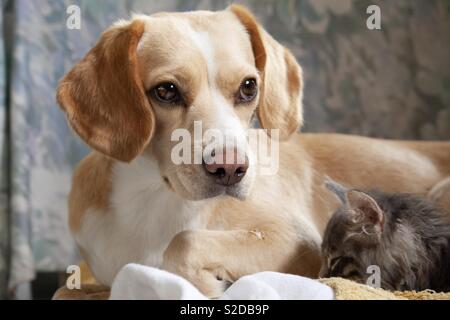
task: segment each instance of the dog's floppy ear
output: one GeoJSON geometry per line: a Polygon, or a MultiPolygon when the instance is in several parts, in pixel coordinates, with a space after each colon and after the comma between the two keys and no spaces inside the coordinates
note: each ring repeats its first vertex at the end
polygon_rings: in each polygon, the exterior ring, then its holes
{"type": "Polygon", "coordinates": [[[87,54],[60,82],[57,91],[57,100],[61,107],[65,111],[68,121],[77,134],[92,148],[118,160],[128,162],[135,158],[145,147],[153,135],[155,123],[154,115],[146,96],[144,87],[138,73],[137,58],[137,46],[145,27],[144,22],[137,20],[131,22],[122,23],[113,26],[104,32],[95,46],[87,54]]]}
{"type": "Polygon", "coordinates": [[[286,139],[302,125],[303,118],[302,111],[302,93],[303,89],[302,72],[301,68],[290,51],[281,45],[270,36],[257,22],[253,15],[245,8],[239,5],[233,5],[229,8],[238,18],[244,26],[249,34],[255,59],[255,64],[257,68],[261,73],[263,83],[259,106],[258,107],[258,116],[263,128],[270,129],[280,129],[280,138],[286,139]]]}

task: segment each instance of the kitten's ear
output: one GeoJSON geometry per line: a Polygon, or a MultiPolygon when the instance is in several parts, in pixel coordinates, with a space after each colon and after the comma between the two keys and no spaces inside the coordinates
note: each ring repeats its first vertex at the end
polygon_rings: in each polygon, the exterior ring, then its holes
{"type": "Polygon", "coordinates": [[[354,190],[352,190],[346,193],[346,201],[348,208],[352,214],[356,215],[357,220],[366,224],[377,225],[382,226],[384,221],[384,215],[382,210],[374,199],[367,194],[366,193],[354,190]]]}
{"type": "Polygon", "coordinates": [[[334,181],[328,177],[326,177],[325,180],[325,187],[336,195],[336,196],[341,203],[341,204],[345,204],[346,200],[346,196],[350,189],[347,188],[334,181]]]}

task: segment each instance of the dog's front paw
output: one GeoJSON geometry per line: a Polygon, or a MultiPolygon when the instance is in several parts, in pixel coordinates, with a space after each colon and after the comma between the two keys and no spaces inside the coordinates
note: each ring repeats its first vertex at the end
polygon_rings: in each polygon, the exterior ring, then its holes
{"type": "Polygon", "coordinates": [[[201,291],[206,296],[210,298],[219,298],[228,287],[232,281],[223,268],[216,264],[208,263],[208,251],[198,246],[199,242],[195,238],[195,231],[185,231],[180,233],[173,239],[164,253],[162,269],[180,275],[189,281],[201,291]]]}

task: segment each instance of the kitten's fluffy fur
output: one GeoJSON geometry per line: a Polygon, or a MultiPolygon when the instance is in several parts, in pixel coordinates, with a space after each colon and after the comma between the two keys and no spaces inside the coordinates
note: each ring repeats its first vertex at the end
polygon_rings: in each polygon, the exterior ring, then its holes
{"type": "Polygon", "coordinates": [[[348,189],[330,180],[326,186],[335,193],[343,204],[333,215],[325,231],[322,247],[323,257],[323,265],[320,276],[335,276],[348,277],[364,283],[368,277],[367,266],[376,265],[380,267],[381,287],[388,289],[403,290],[416,290],[433,289],[439,291],[450,291],[450,221],[449,214],[424,198],[408,194],[390,194],[377,191],[363,191],[352,189],[348,189]]]}

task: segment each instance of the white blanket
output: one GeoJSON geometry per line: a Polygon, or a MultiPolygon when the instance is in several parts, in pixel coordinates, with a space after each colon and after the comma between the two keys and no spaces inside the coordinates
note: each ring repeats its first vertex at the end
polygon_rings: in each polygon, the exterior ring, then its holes
{"type": "MultiPolygon", "coordinates": [[[[128,264],[120,271],[114,281],[112,286],[110,299],[141,300],[203,300],[207,299],[197,288],[183,278],[174,274],[158,269],[146,266],[135,264],[128,264]]],[[[334,299],[334,294],[331,288],[317,281],[307,278],[294,275],[271,272],[262,272],[241,278],[230,286],[220,298],[223,300],[256,300],[260,299],[273,300],[285,299],[302,300],[330,300],[334,299]]]]}

